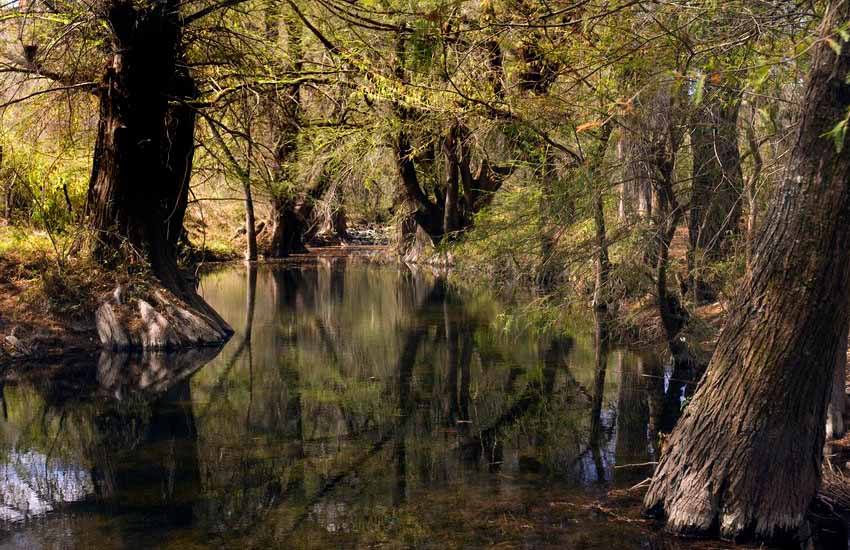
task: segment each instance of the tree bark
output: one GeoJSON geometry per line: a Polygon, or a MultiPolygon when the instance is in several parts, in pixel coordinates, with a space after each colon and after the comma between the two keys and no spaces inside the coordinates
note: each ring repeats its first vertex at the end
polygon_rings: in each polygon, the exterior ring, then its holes
{"type": "Polygon", "coordinates": [[[636,116],[628,116],[623,122],[624,131],[621,137],[621,155],[624,161],[624,180],[621,186],[620,211],[621,221],[628,222],[649,219],[652,214],[652,198],[651,167],[648,163],[648,158],[645,146],[641,119],[636,116]]]}
{"type": "Polygon", "coordinates": [[[268,256],[274,258],[282,258],[294,254],[307,252],[306,245],[303,237],[306,231],[306,222],[298,215],[295,201],[291,199],[283,199],[275,198],[272,202],[272,238],[268,256]]]}
{"type": "Polygon", "coordinates": [[[251,186],[251,171],[252,143],[250,137],[250,128],[248,132],[249,137],[245,173],[242,179],[245,204],[246,234],[247,247],[245,259],[249,261],[257,261],[257,243],[255,217],[254,205],[251,186]]]}
{"type": "MultiPolygon", "coordinates": [[[[827,135],[846,115],[850,102],[850,86],[844,81],[850,67],[850,50],[845,46],[838,56],[824,39],[816,43],[789,165],[773,200],[758,238],[752,266],[724,328],[704,379],[673,433],[643,503],[649,513],[666,517],[668,530],[681,535],[704,536],[716,535],[733,540],[787,541],[798,538],[820,481],[826,414],[838,350],[848,331],[850,254],[845,246],[850,238],[850,149],[837,150],[827,135]]],[[[820,30],[825,39],[839,22],[850,18],[850,4],[845,1],[831,5],[820,30]]]]}
{"type": "Polygon", "coordinates": [[[603,163],[611,132],[611,124],[606,124],[601,130],[598,143],[592,156],[588,162],[586,177],[592,190],[594,228],[596,244],[595,273],[595,286],[593,298],[593,307],[598,313],[600,329],[603,339],[607,338],[607,315],[602,313],[607,311],[610,299],[609,286],[609,279],[611,267],[608,248],[608,240],[605,221],[604,202],[600,179],[598,173],[603,163]]]}
{"type": "MultiPolygon", "coordinates": [[[[274,181],[272,190],[272,237],[267,256],[274,258],[282,258],[294,253],[306,253],[305,234],[309,223],[300,211],[301,199],[290,191],[295,187],[296,173],[294,167],[297,157],[302,110],[300,98],[301,85],[297,82],[288,86],[269,102],[270,133],[272,140],[274,181]]],[[[303,23],[298,17],[290,13],[283,15],[286,31],[285,48],[288,56],[292,61],[283,69],[297,74],[303,67],[302,31],[303,23]]],[[[278,40],[277,26],[270,22],[268,35],[271,40],[278,40]]]]}
{"type": "Polygon", "coordinates": [[[753,158],[753,166],[750,174],[745,183],[744,187],[748,205],[747,221],[746,226],[747,258],[747,265],[750,266],[754,254],[756,231],[759,213],[758,204],[758,186],[764,165],[763,159],[760,152],[759,143],[755,135],[754,121],[750,121],[745,126],[745,133],[750,152],[753,158]]]}
{"type": "Polygon", "coordinates": [[[247,244],[245,258],[248,261],[257,261],[257,244],[255,218],[254,206],[253,201],[250,182],[246,181],[243,184],[244,199],[245,203],[246,235],[247,244]]]}
{"type": "Polygon", "coordinates": [[[460,176],[458,151],[461,146],[460,142],[463,138],[460,123],[455,123],[450,129],[444,141],[444,149],[446,165],[445,199],[444,206],[443,233],[449,235],[460,229],[460,176]]]}

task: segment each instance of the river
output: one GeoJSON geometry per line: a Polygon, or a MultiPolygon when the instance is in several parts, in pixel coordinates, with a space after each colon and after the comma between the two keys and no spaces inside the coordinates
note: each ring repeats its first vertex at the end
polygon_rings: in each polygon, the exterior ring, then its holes
{"type": "Polygon", "coordinates": [[[0,546],[40,548],[601,548],[687,548],[685,543],[658,535],[635,513],[637,500],[626,496],[607,506],[609,490],[623,491],[649,477],[661,440],[657,433],[669,430],[683,399],[683,384],[652,355],[597,347],[592,329],[557,335],[516,327],[516,309],[487,292],[451,288],[430,274],[355,256],[328,256],[256,267],[228,266],[204,274],[200,293],[237,331],[222,350],[203,350],[181,355],[103,356],[77,359],[76,377],[5,384],[0,431],[0,546]]]}

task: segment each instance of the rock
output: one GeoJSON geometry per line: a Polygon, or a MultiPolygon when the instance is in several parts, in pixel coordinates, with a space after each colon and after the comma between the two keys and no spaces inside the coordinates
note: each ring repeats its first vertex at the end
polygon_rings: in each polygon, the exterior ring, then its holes
{"type": "Polygon", "coordinates": [[[12,333],[4,337],[4,346],[11,357],[25,357],[31,355],[32,351],[27,345],[14,335],[14,328],[12,333]]]}

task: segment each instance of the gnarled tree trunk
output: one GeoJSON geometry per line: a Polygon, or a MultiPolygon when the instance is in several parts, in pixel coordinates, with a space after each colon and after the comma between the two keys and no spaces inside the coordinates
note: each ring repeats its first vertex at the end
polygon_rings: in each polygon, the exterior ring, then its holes
{"type": "MultiPolygon", "coordinates": [[[[108,18],[112,34],[112,58],[99,90],[100,114],[89,193],[89,223],[95,234],[94,253],[107,262],[124,249],[148,262],[153,273],[169,293],[163,300],[176,303],[177,311],[190,311],[195,317],[202,340],[190,342],[170,342],[169,347],[194,344],[219,343],[232,333],[230,327],[196,293],[193,287],[177,268],[177,243],[183,228],[194,149],[194,110],[182,103],[170,103],[169,98],[192,98],[195,93],[194,83],[184,66],[182,57],[181,28],[176,2],[172,1],[136,4],[114,1],[109,5],[108,18]]],[[[103,342],[109,347],[115,347],[115,342],[103,342]]]]}
{"type": "MultiPolygon", "coordinates": [[[[850,150],[846,146],[840,153],[826,135],[845,116],[850,105],[850,86],[844,81],[850,67],[850,50],[845,46],[838,56],[824,39],[817,43],[806,84],[795,142],[784,179],[775,195],[758,238],[752,266],[726,324],[704,380],[669,439],[668,449],[662,458],[644,502],[647,511],[666,517],[668,530],[677,534],[774,541],[797,538],[820,481],[826,413],[838,350],[848,331],[850,252],[845,245],[850,239],[850,150]]],[[[838,23],[850,19],[850,3],[834,2],[822,24],[822,34],[825,39],[838,23]]]]}
{"type": "Polygon", "coordinates": [[[281,258],[297,253],[303,253],[307,252],[306,244],[317,229],[314,218],[315,206],[316,201],[324,195],[330,183],[330,178],[323,170],[305,192],[303,196],[286,198],[274,198],[272,205],[272,222],[273,228],[272,239],[269,252],[270,257],[281,258]]]}

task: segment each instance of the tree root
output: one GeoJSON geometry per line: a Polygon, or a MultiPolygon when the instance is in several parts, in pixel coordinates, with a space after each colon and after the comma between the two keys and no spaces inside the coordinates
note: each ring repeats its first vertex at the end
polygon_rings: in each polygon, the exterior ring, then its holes
{"type": "Polygon", "coordinates": [[[96,327],[103,348],[114,351],[146,350],[175,350],[193,347],[218,345],[226,341],[232,333],[232,329],[224,322],[209,315],[162,287],[150,291],[137,289],[131,298],[124,287],[120,285],[103,299],[95,314],[96,327]]]}

